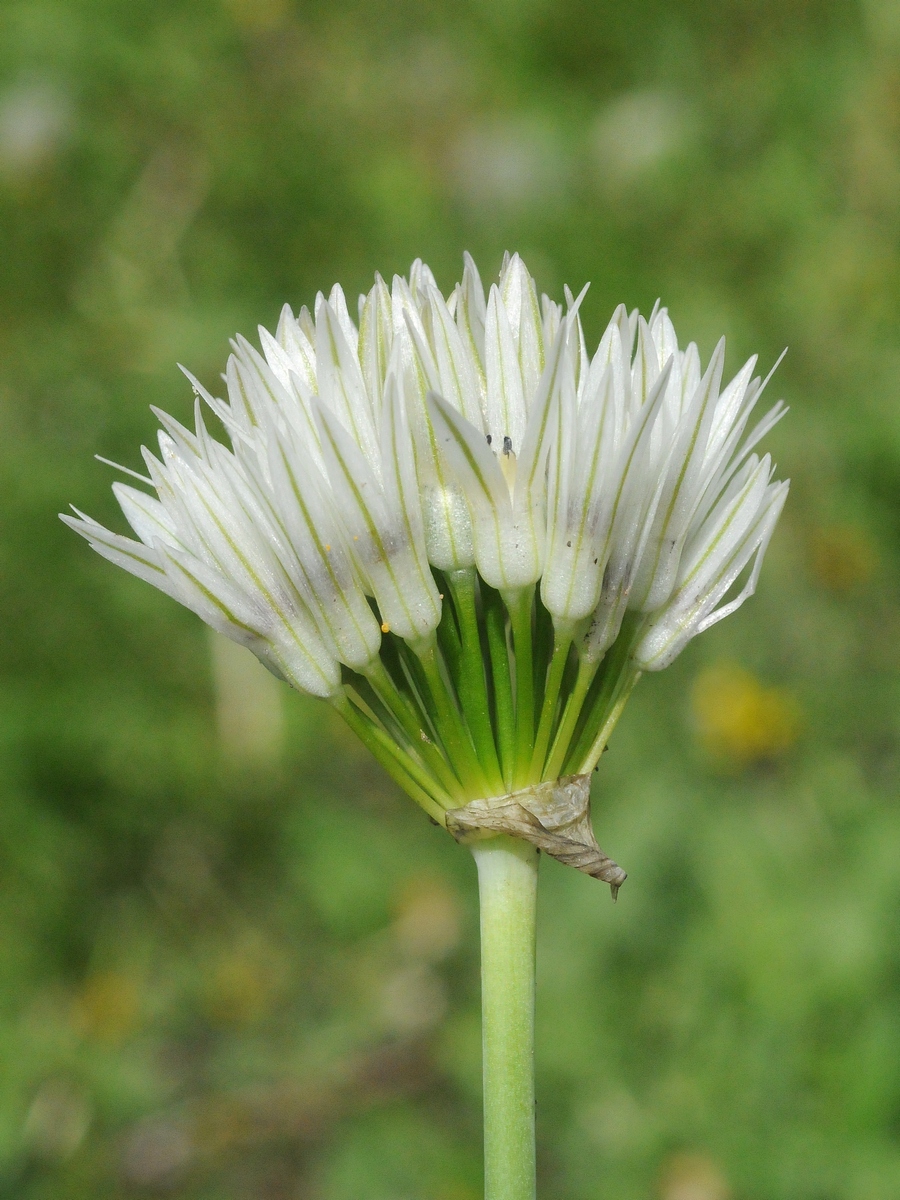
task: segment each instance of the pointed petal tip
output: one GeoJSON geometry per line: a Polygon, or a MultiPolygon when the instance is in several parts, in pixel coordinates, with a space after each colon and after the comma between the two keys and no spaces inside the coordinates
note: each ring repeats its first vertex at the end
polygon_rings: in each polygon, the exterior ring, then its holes
{"type": "Polygon", "coordinates": [[[584,285],[578,295],[571,304],[570,309],[569,316],[574,317],[577,313],[591,285],[590,280],[584,284],[584,285]]]}

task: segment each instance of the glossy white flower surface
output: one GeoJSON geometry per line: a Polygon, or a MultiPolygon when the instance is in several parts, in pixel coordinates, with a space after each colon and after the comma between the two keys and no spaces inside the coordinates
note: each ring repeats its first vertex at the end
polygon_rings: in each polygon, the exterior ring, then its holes
{"type": "Polygon", "coordinates": [[[297,315],[284,308],[275,335],[260,329],[261,353],[239,337],[226,367],[226,396],[217,399],[189,375],[196,397],[193,430],[160,412],[159,452],[145,452],[144,488],[118,483],[113,488],[135,537],[112,532],[80,512],[63,518],[102,555],[190,607],[211,626],[244,645],[295,687],[334,702],[407,790],[437,816],[460,801],[591,768],[637,675],[667,666],[692,637],[737,608],[751,593],[788,488],[754,449],[784,411],[778,404],[752,428],[749,420],[764,388],[752,359],[725,385],[723,343],[704,368],[694,344],[681,349],[665,308],[645,318],[618,308],[593,355],[587,350],[576,299],[567,291],[564,306],[541,296],[519,256],[508,257],[488,293],[467,255],[462,279],[446,299],[421,261],[389,287],[379,276],[353,319],[340,286],[297,315]],[[204,406],[221,421],[231,444],[213,439],[204,422],[204,406]]]}

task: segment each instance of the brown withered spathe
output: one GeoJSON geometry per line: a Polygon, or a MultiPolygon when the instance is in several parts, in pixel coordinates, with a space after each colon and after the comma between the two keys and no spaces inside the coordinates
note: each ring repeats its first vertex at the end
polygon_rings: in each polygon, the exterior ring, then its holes
{"type": "Polygon", "coordinates": [[[605,854],[596,841],[590,818],[590,774],[565,776],[555,781],[538,784],[501,797],[473,800],[464,807],[446,812],[446,827],[460,843],[495,834],[504,833],[527,841],[557,860],[609,884],[614,901],[627,876],[620,866],[605,854]]]}

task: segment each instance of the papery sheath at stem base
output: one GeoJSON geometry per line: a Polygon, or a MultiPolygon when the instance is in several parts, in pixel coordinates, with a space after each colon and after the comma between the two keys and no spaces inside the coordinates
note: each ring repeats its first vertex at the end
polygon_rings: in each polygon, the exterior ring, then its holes
{"type": "Polygon", "coordinates": [[[462,808],[449,811],[446,815],[447,828],[459,842],[468,843],[499,834],[506,834],[528,842],[557,860],[609,884],[613,900],[627,876],[620,866],[605,854],[597,843],[590,820],[590,774],[564,776],[558,780],[533,785],[505,796],[471,801],[462,808]]]}

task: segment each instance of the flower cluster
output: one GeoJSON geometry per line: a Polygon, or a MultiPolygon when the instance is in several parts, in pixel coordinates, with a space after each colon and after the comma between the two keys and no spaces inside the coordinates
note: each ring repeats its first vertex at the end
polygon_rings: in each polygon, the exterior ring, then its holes
{"type": "Polygon", "coordinates": [[[339,286],[297,317],[285,306],[274,336],[260,329],[262,354],[238,337],[225,372],[227,399],[216,399],[189,375],[197,398],[193,431],[160,411],[159,454],[144,450],[149,491],[117,482],[114,491],[136,539],[113,533],[82,513],[63,518],[102,555],[177,599],[219,631],[252,649],[268,668],[297,688],[333,702],[399,782],[436,818],[465,801],[592,769],[639,673],[666,667],[694,636],[741,605],[752,592],[787,490],[753,449],[784,411],[779,404],[748,432],[749,419],[763,388],[752,359],[723,387],[724,342],[703,370],[695,345],[680,349],[666,309],[656,308],[648,320],[618,308],[592,357],[582,333],[577,300],[567,290],[565,307],[541,296],[518,255],[508,258],[486,297],[476,267],[467,256],[462,280],[446,300],[421,261],[389,287],[380,277],[360,301],[356,325],[339,286]],[[227,431],[230,448],[211,436],[203,420],[204,403],[227,431]]]}

